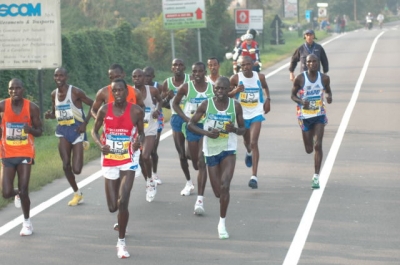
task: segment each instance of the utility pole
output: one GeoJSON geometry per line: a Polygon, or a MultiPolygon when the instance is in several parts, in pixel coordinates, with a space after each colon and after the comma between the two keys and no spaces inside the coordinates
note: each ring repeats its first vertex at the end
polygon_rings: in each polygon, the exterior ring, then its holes
{"type": "Polygon", "coordinates": [[[354,0],[354,21],[357,21],[357,0],[354,0]]]}

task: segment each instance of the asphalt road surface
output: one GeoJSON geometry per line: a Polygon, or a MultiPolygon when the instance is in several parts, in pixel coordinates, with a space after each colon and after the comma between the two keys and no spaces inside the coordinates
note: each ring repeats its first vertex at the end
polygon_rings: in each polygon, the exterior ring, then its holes
{"type": "MultiPolygon", "coordinates": [[[[166,125],[164,139],[159,146],[159,175],[163,182],[153,202],[149,203],[145,200],[145,183],[143,178],[136,178],[130,201],[130,218],[128,226],[127,246],[131,256],[128,260],[118,260],[115,247],[118,235],[112,228],[117,216],[108,212],[104,191],[104,181],[99,172],[99,160],[87,164],[78,179],[86,201],[78,207],[68,207],[67,203],[72,196],[66,179],[56,180],[39,191],[31,193],[34,234],[29,237],[19,237],[22,218],[20,209],[15,209],[12,204],[0,211],[0,265],[39,264],[170,264],[366,264],[400,264],[400,179],[400,105],[400,91],[396,76],[400,74],[400,32],[399,23],[386,24],[384,29],[361,30],[331,37],[321,41],[329,57],[333,103],[326,108],[329,123],[326,127],[323,145],[324,159],[321,174],[321,189],[316,191],[310,189],[313,172],[313,155],[306,155],[295,114],[295,103],[290,100],[291,83],[289,79],[288,59],[264,71],[271,91],[271,110],[262,126],[260,140],[259,189],[251,190],[247,185],[251,172],[244,164],[244,148],[240,138],[235,175],[231,184],[231,195],[226,224],[231,237],[227,240],[218,239],[219,202],[214,196],[208,182],[205,194],[205,216],[194,216],[193,209],[197,194],[186,197],[179,196],[185,180],[179,166],[178,157],[169,133],[170,127],[166,125]]],[[[192,178],[196,181],[196,172],[191,168],[192,178]]]]}

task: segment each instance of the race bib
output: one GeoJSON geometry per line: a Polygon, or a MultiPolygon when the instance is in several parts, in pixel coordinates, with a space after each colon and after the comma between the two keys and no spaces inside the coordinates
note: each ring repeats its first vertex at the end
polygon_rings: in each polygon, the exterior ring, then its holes
{"type": "Polygon", "coordinates": [[[15,146],[20,146],[27,145],[28,143],[28,136],[24,131],[23,127],[24,129],[25,124],[23,123],[6,123],[6,142],[8,145],[15,146]]]}
{"type": "Polygon", "coordinates": [[[110,150],[109,154],[105,155],[105,158],[112,160],[120,161],[122,160],[129,159],[130,157],[129,151],[130,143],[130,138],[129,136],[121,135],[107,135],[106,140],[106,145],[110,145],[110,150]]]}
{"type": "Polygon", "coordinates": [[[201,103],[208,98],[193,98],[186,102],[186,110],[185,114],[186,116],[191,118],[194,114],[198,108],[201,103]]]}
{"type": "Polygon", "coordinates": [[[151,108],[149,107],[145,107],[144,125],[144,128],[147,128],[149,126],[149,122],[151,117],[150,116],[151,112],[151,108]]]}
{"type": "Polygon", "coordinates": [[[310,99],[308,108],[303,108],[302,110],[303,114],[309,115],[313,115],[319,113],[322,105],[322,100],[320,99],[316,100],[311,100],[310,99]]]}
{"type": "Polygon", "coordinates": [[[59,125],[67,125],[67,126],[71,125],[75,123],[75,121],[71,107],[69,104],[64,104],[66,105],[59,105],[55,107],[55,114],[59,125]]]}
{"type": "Polygon", "coordinates": [[[216,128],[219,132],[219,137],[221,138],[225,138],[229,137],[229,132],[226,131],[226,125],[230,123],[231,121],[231,116],[227,115],[217,114],[208,114],[208,116],[204,126],[206,128],[210,131],[216,128]]]}
{"type": "Polygon", "coordinates": [[[253,108],[257,107],[259,100],[259,89],[257,88],[244,88],[246,89],[242,92],[240,92],[239,100],[241,105],[244,107],[253,108]]]}

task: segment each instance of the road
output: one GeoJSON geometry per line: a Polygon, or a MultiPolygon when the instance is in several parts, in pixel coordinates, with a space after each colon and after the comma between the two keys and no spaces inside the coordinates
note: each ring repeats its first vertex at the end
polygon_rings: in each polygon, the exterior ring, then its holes
{"type": "MultiPolygon", "coordinates": [[[[400,90],[395,80],[400,68],[400,32],[399,23],[386,24],[384,29],[360,30],[330,37],[322,42],[330,60],[330,72],[333,101],[327,108],[329,123],[326,127],[323,147],[324,157],[320,191],[310,190],[314,156],[305,153],[295,114],[295,105],[290,98],[291,84],[288,71],[289,58],[265,70],[271,93],[271,111],[263,125],[260,137],[261,159],[259,169],[259,189],[251,190],[247,186],[251,171],[244,164],[244,149],[240,140],[235,174],[231,186],[231,198],[226,222],[231,238],[227,240],[218,240],[219,201],[214,197],[208,182],[205,194],[205,216],[192,215],[196,194],[186,197],[179,196],[184,181],[172,139],[167,133],[158,150],[160,157],[159,174],[163,182],[153,203],[145,201],[145,181],[137,177],[131,195],[127,242],[131,258],[121,262],[137,264],[233,264],[400,264],[399,194],[400,184],[400,120],[397,116],[400,111],[400,90]]],[[[114,264],[118,261],[115,248],[117,234],[112,228],[117,216],[108,212],[104,192],[104,182],[99,173],[100,165],[98,160],[87,164],[78,179],[86,201],[78,207],[67,207],[71,194],[66,179],[60,179],[31,194],[34,235],[20,238],[21,211],[10,205],[0,211],[0,264],[114,264]]],[[[196,179],[196,172],[192,170],[192,178],[196,179]]],[[[169,132],[169,124],[164,131],[169,132]]]]}

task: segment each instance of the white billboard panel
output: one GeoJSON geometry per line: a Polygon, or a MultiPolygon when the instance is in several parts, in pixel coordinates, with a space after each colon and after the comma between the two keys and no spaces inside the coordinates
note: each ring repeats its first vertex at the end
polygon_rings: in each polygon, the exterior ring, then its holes
{"type": "Polygon", "coordinates": [[[61,43],[60,0],[2,0],[0,3],[0,69],[31,69],[54,68],[62,65],[61,43]]]}

